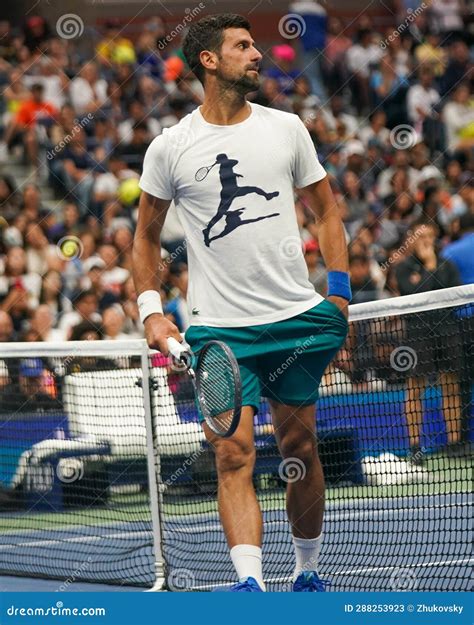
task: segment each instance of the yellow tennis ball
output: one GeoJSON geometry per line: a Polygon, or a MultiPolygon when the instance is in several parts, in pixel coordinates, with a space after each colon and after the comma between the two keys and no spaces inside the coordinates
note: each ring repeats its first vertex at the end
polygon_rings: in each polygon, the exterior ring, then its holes
{"type": "Polygon", "coordinates": [[[140,189],[138,179],[131,178],[126,180],[121,183],[118,192],[118,196],[121,203],[127,205],[133,205],[140,196],[141,191],[140,189]]]}

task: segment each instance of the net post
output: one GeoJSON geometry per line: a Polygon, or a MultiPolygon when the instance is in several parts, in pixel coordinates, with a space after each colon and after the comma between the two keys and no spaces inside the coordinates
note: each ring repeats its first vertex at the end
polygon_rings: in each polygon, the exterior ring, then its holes
{"type": "Polygon", "coordinates": [[[153,419],[150,392],[150,380],[149,351],[146,341],[143,341],[141,353],[141,364],[143,380],[143,394],[147,443],[147,463],[150,501],[151,509],[154,550],[155,568],[156,577],[154,586],[146,592],[159,592],[165,590],[165,581],[166,583],[164,560],[162,549],[162,538],[157,474],[160,470],[159,457],[155,463],[155,453],[153,419]]]}

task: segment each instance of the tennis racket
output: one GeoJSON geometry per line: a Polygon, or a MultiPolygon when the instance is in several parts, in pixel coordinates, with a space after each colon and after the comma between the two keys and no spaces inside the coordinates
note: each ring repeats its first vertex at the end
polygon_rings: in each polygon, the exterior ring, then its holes
{"type": "Polygon", "coordinates": [[[233,434],[239,425],[242,405],[242,390],[239,366],[231,349],[223,342],[214,340],[210,341],[200,350],[195,369],[192,368],[194,358],[190,348],[170,337],[168,341],[168,349],[174,359],[185,366],[186,370],[192,381],[198,406],[205,421],[211,430],[220,437],[228,438],[233,434]]]}
{"type": "Polygon", "coordinates": [[[199,168],[195,175],[195,180],[199,182],[203,181],[207,176],[212,169],[217,163],[217,160],[213,165],[205,167],[199,168]]]}

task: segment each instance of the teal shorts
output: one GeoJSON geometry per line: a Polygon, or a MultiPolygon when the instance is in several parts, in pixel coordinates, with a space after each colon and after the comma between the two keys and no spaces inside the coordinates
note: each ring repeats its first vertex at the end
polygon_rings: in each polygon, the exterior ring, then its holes
{"type": "Polygon", "coordinates": [[[342,312],[331,301],[325,300],[313,308],[292,318],[273,323],[243,327],[221,328],[205,326],[192,326],[186,331],[185,338],[196,355],[209,340],[220,340],[227,344],[232,350],[239,364],[242,382],[242,406],[251,405],[258,411],[261,396],[286,405],[304,406],[314,404],[318,399],[320,382],[326,368],[343,344],[348,332],[348,324],[342,312]]]}

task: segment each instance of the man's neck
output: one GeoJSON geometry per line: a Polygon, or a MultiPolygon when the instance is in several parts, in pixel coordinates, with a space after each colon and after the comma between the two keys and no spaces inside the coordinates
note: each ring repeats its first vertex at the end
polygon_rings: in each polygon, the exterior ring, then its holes
{"type": "Polygon", "coordinates": [[[209,123],[217,125],[233,125],[245,121],[251,114],[251,108],[244,95],[237,94],[235,91],[219,89],[213,89],[211,90],[206,90],[204,101],[200,109],[203,118],[209,123]]]}

